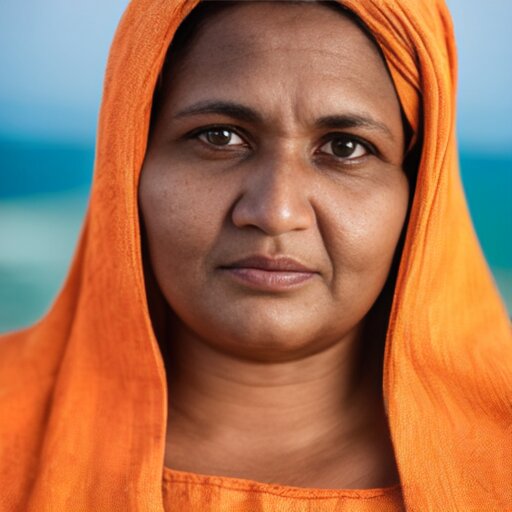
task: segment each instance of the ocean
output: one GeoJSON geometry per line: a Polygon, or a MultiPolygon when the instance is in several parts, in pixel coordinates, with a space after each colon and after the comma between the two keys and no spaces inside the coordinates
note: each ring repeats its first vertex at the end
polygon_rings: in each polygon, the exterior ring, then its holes
{"type": "MultiPolygon", "coordinates": [[[[48,310],[65,278],[74,249],[87,205],[94,159],[94,145],[0,139],[0,333],[24,327],[36,321],[48,310]]],[[[508,309],[512,313],[512,153],[503,155],[479,154],[463,151],[461,155],[461,173],[473,222],[483,250],[508,309]]]]}

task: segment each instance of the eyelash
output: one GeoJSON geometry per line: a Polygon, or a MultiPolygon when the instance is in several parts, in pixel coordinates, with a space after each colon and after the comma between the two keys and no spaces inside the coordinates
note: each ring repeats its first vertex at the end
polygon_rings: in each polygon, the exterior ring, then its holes
{"type": "MultiPolygon", "coordinates": [[[[378,152],[374,145],[359,137],[342,132],[334,132],[323,136],[320,148],[337,139],[342,139],[356,143],[356,145],[362,146],[366,152],[366,154],[355,158],[347,157],[338,157],[334,154],[324,153],[320,154],[323,156],[330,156],[342,162],[349,162],[352,160],[356,161],[369,155],[378,155],[378,152]]],[[[210,125],[212,126],[203,127],[188,134],[185,138],[199,140],[212,151],[225,151],[226,146],[221,145],[217,146],[209,142],[199,139],[199,136],[206,134],[210,131],[217,130],[222,130],[230,132],[238,136],[245,142],[246,136],[238,128],[227,125],[210,125]]],[[[245,147],[249,145],[246,142],[246,145],[240,147],[245,147]]]]}

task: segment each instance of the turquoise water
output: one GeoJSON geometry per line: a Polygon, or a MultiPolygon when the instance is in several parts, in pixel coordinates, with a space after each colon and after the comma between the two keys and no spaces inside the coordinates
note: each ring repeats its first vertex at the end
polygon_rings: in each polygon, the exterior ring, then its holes
{"type": "MultiPolygon", "coordinates": [[[[93,146],[38,142],[0,140],[0,333],[30,324],[42,316],[51,304],[65,277],[78,235],[86,208],[94,158],[93,146]]],[[[512,313],[512,154],[501,156],[465,153],[461,157],[462,176],[473,221],[483,249],[508,308],[512,313]]]]}

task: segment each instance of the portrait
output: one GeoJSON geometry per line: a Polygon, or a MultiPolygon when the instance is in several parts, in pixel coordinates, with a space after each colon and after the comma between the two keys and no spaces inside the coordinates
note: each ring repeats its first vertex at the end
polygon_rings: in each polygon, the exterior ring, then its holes
{"type": "MultiPolygon", "coordinates": [[[[77,241],[64,281],[46,312],[30,325],[10,330],[0,337],[0,474],[8,492],[0,500],[5,510],[298,511],[506,510],[512,504],[510,439],[512,380],[512,348],[508,310],[475,230],[468,205],[457,134],[458,55],[453,20],[444,0],[237,1],[231,0],[132,0],[126,7],[113,37],[105,72],[90,181],[77,241]]],[[[498,183],[507,183],[507,166],[502,164],[498,183]]],[[[506,284],[506,263],[498,272],[506,284]]]]}

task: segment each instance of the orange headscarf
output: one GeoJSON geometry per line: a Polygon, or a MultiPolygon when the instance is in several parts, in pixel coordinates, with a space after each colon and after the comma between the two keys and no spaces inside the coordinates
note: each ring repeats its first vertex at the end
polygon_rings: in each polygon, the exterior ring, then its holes
{"type": "MultiPolygon", "coordinates": [[[[67,281],[48,314],[34,326],[0,338],[0,511],[162,511],[162,477],[167,417],[167,387],[163,362],[148,312],[142,264],[137,198],[138,177],[145,154],[154,87],[173,33],[197,0],[132,0],[117,30],[107,68],[97,139],[94,180],[88,212],[67,281]]],[[[408,120],[417,133],[423,133],[423,148],[415,193],[394,296],[384,358],[384,398],[407,511],[512,511],[512,347],[508,318],[480,250],[469,217],[459,176],[455,131],[455,47],[450,17],[443,0],[343,0],[371,29],[383,49],[408,120]]]]}

